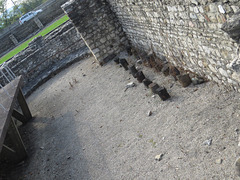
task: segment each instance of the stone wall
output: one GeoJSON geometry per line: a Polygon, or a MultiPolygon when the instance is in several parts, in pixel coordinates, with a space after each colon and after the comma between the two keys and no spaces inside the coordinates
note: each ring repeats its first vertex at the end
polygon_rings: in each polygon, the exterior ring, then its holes
{"type": "Polygon", "coordinates": [[[115,14],[111,10],[109,4],[104,0],[98,0],[94,1],[90,0],[71,0],[62,6],[65,12],[70,18],[76,28],[93,54],[96,59],[102,64],[103,64],[112,59],[120,52],[128,46],[128,42],[115,14]]]}
{"type": "Polygon", "coordinates": [[[153,50],[159,57],[165,57],[170,62],[177,66],[196,73],[207,78],[234,88],[240,90],[240,75],[232,67],[232,61],[239,59],[239,54],[238,50],[239,44],[230,38],[228,34],[221,30],[222,25],[233,15],[239,11],[240,4],[239,0],[180,0],[163,0],[159,1],[141,0],[108,0],[122,25],[123,29],[134,48],[148,52],[153,50]]]}
{"type": "MultiPolygon", "coordinates": [[[[23,90],[24,94],[29,95],[33,91],[40,85],[50,78],[53,75],[63,68],[90,55],[91,54],[84,42],[78,34],[76,30],[70,22],[68,22],[63,25],[45,37],[39,37],[33,40],[26,49],[21,52],[15,56],[7,62],[8,65],[17,76],[22,75],[24,78],[24,86],[23,90]]],[[[3,80],[1,80],[1,84],[4,84],[3,80]]]]}
{"type": "Polygon", "coordinates": [[[44,11],[37,15],[35,19],[32,19],[26,22],[22,25],[19,24],[19,22],[16,22],[12,25],[4,29],[0,32],[0,57],[2,56],[14,48],[22,42],[27,39],[31,37],[42,29],[44,27],[38,26],[36,22],[40,21],[43,26],[46,26],[59,16],[64,14],[63,10],[61,9],[61,5],[65,3],[68,0],[50,0],[52,1],[48,1],[38,8],[43,10],[44,11]],[[17,43],[14,42],[11,37],[14,37],[17,41],[17,43]]]}

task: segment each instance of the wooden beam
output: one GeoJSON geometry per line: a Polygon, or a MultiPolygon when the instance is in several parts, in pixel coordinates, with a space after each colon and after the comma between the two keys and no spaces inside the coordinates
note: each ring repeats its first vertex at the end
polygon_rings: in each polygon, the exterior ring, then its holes
{"type": "Polygon", "coordinates": [[[17,96],[19,104],[22,110],[23,114],[27,120],[28,120],[32,119],[32,115],[27,104],[24,96],[21,89],[19,89],[18,98],[17,96]]]}
{"type": "Polygon", "coordinates": [[[9,136],[9,140],[13,143],[11,143],[13,147],[12,148],[16,155],[13,157],[8,157],[9,160],[13,163],[19,163],[27,158],[27,153],[24,145],[14,121],[11,118],[11,120],[8,131],[7,136],[9,136]]]}
{"type": "Polygon", "coordinates": [[[24,124],[28,123],[27,122],[27,120],[24,115],[23,115],[19,112],[17,110],[13,109],[12,116],[13,117],[15,118],[24,124]]]}
{"type": "Polygon", "coordinates": [[[15,151],[11,148],[4,144],[3,145],[2,150],[0,154],[0,161],[2,162],[13,163],[15,161],[16,157],[16,151],[15,151]]]}

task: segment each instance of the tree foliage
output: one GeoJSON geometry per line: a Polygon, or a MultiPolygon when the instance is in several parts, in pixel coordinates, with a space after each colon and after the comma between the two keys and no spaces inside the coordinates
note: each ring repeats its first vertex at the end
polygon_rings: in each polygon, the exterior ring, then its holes
{"type": "Polygon", "coordinates": [[[0,0],[0,12],[4,12],[6,8],[6,4],[7,0],[0,0]]]}
{"type": "Polygon", "coordinates": [[[33,10],[33,9],[37,7],[43,3],[47,1],[48,0],[27,0],[21,4],[21,10],[24,14],[28,12],[33,10]]]}
{"type": "MultiPolygon", "coordinates": [[[[7,0],[0,0],[0,29],[3,29],[8,26],[17,21],[22,15],[27,13],[27,12],[31,11],[43,3],[47,1],[48,0],[26,0],[23,2],[17,5],[10,9],[6,9],[6,4],[7,0]]],[[[16,2],[18,1],[14,0],[12,1],[16,2]]]]}

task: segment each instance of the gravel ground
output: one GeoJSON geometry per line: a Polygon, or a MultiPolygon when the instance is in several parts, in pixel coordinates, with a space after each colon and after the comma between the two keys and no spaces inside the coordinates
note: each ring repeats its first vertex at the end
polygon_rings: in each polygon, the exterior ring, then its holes
{"type": "Polygon", "coordinates": [[[28,160],[23,164],[13,170],[11,174],[11,179],[46,180],[53,179],[60,180],[65,179],[84,180],[93,179],[113,180],[126,179],[157,179],[161,180],[170,179],[237,179],[234,167],[234,163],[240,152],[238,145],[238,139],[240,131],[239,116],[240,112],[239,93],[229,92],[223,87],[210,82],[196,86],[192,85],[186,88],[181,87],[173,78],[154,73],[151,69],[142,67],[146,76],[155,82],[166,87],[172,98],[166,101],[161,101],[159,97],[152,97],[150,90],[145,88],[143,84],[139,84],[127,71],[112,62],[102,67],[95,63],[93,57],[80,62],[61,72],[39,88],[27,99],[32,112],[35,118],[25,126],[20,129],[29,154],[28,160]],[[134,82],[137,86],[124,91],[126,86],[130,82],[134,82]],[[155,160],[155,156],[163,153],[161,161],[155,160]],[[212,140],[211,146],[205,144],[205,140],[212,140]],[[148,111],[152,111],[152,115],[148,116],[148,111]]]}

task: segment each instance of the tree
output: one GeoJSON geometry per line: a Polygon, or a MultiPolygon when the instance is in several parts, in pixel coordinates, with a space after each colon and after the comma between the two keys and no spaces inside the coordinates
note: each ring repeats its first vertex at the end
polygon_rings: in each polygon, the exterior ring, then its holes
{"type": "Polygon", "coordinates": [[[6,9],[6,4],[7,0],[0,0],[0,14],[3,14],[6,9]]]}
{"type": "Polygon", "coordinates": [[[6,8],[6,4],[7,0],[0,0],[0,30],[8,26],[17,21],[21,16],[21,11],[24,15],[25,14],[30,11],[31,11],[43,3],[47,1],[48,0],[27,0],[20,4],[15,6],[14,7],[12,10],[7,10],[6,8]]]}
{"type": "Polygon", "coordinates": [[[23,13],[27,13],[27,12],[31,11],[43,3],[47,1],[48,0],[27,0],[21,4],[21,10],[23,13]]]}
{"type": "Polygon", "coordinates": [[[0,17],[1,15],[0,24],[0,28],[5,27],[5,24],[7,23],[7,19],[6,16],[7,18],[6,9],[6,4],[7,0],[0,0],[0,17]]]}

